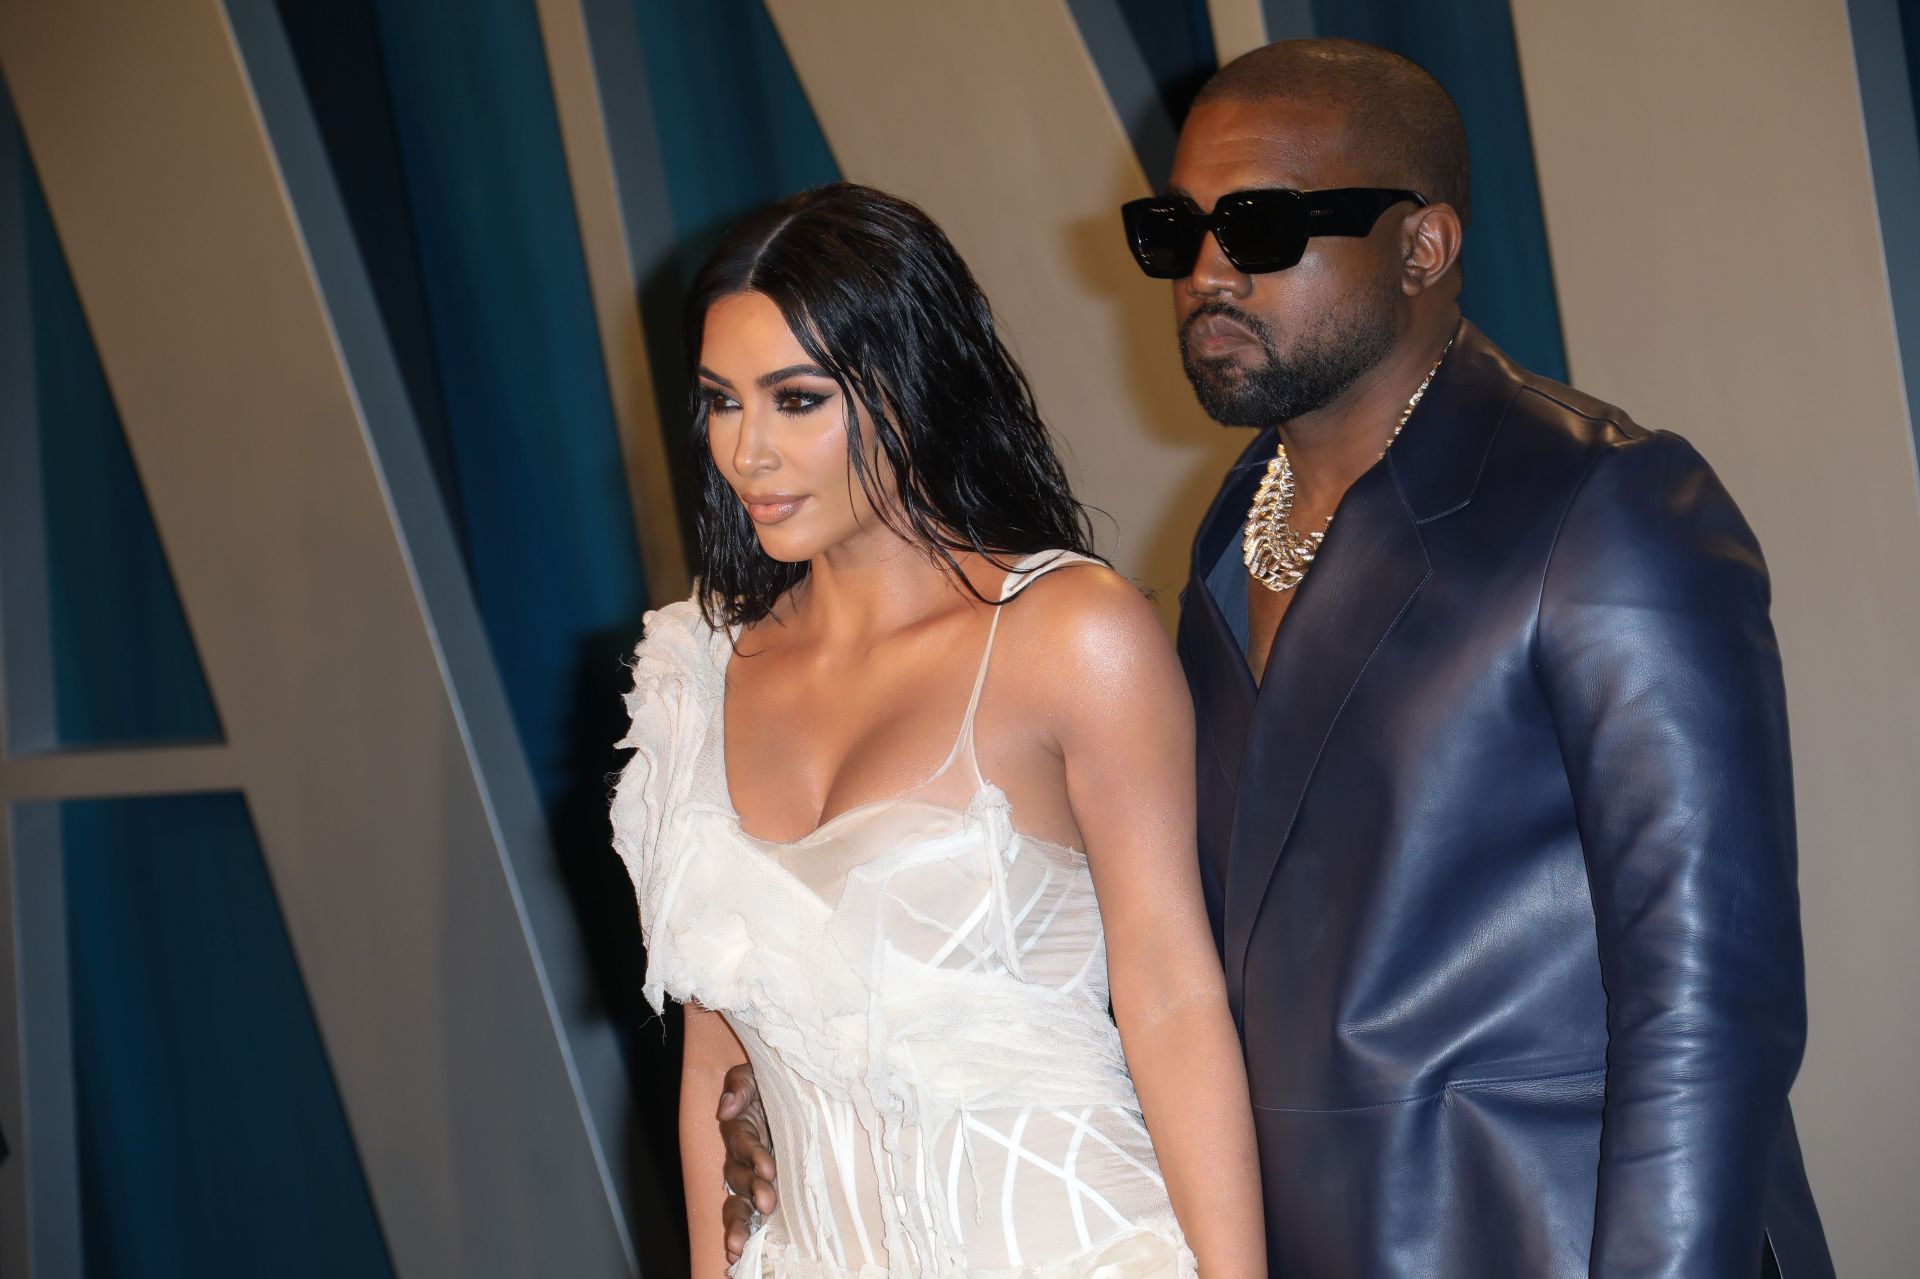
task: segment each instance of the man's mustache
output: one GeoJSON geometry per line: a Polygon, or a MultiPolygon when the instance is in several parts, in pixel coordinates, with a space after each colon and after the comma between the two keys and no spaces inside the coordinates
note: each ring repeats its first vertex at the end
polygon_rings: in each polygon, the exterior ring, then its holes
{"type": "Polygon", "coordinates": [[[1214,300],[1202,304],[1183,321],[1179,334],[1179,341],[1183,352],[1189,347],[1192,327],[1201,320],[1217,317],[1231,322],[1244,329],[1272,353],[1276,348],[1271,328],[1261,319],[1226,302],[1214,300]]]}

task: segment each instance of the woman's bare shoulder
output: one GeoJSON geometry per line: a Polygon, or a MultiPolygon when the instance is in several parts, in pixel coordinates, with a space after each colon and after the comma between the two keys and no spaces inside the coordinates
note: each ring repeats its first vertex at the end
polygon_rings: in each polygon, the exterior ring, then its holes
{"type": "Polygon", "coordinates": [[[1072,683],[1085,679],[1108,680],[1175,662],[1172,645],[1151,602],[1136,585],[1107,565],[1086,562],[1053,570],[1029,585],[1010,606],[1022,616],[1008,619],[1021,634],[1021,650],[1046,655],[1044,678],[1072,683]]]}

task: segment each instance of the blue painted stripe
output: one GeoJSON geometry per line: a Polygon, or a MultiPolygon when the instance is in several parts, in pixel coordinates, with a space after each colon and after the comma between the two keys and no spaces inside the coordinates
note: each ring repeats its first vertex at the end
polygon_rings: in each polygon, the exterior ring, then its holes
{"type": "Polygon", "coordinates": [[[1849,0],[1849,15],[1883,249],[1888,273],[1897,346],[1902,366],[1909,422],[1916,450],[1920,455],[1920,246],[1909,232],[1920,212],[1920,0],[1849,0]]]}
{"type": "Polygon", "coordinates": [[[270,1275],[296,1279],[383,1279],[393,1272],[245,804],[237,793],[68,802],[61,807],[82,1214],[86,1279],[270,1275]]]}
{"type": "Polygon", "coordinates": [[[710,0],[694,5],[678,0],[633,0],[671,210],[680,241],[676,265],[683,289],[724,230],[747,212],[786,195],[840,178],[840,170],[762,0],[710,0]]]}

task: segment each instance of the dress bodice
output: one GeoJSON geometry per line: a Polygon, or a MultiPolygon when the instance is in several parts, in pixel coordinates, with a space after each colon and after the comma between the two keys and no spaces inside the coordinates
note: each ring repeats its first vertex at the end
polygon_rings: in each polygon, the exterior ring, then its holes
{"type": "MultiPolygon", "coordinates": [[[[657,1010],[666,996],[722,1012],[749,1052],[772,1125],[784,1202],[756,1234],[735,1275],[1153,1277],[1190,1273],[1191,1260],[1174,1225],[1107,1004],[1106,950],[1087,860],[1079,851],[1020,835],[1002,790],[979,775],[972,730],[1004,605],[997,613],[952,754],[927,785],[838,815],[797,842],[763,841],[743,831],[726,786],[724,693],[733,637],[707,626],[692,600],[650,614],[635,662],[630,761],[613,798],[615,841],[637,888],[648,955],[644,991],[657,1010]]],[[[1001,598],[1083,557],[1054,553],[1017,564],[1001,598]]]]}

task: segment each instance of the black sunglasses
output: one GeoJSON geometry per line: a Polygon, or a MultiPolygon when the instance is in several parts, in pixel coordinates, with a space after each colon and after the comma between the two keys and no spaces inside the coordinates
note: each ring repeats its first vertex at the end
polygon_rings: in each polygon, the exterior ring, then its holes
{"type": "Polygon", "coordinates": [[[1205,236],[1211,231],[1226,258],[1243,273],[1258,274],[1288,269],[1300,261],[1309,239],[1316,236],[1366,236],[1383,213],[1396,204],[1409,201],[1424,208],[1430,201],[1412,190],[1373,188],[1341,188],[1304,192],[1287,189],[1247,190],[1220,196],[1209,215],[1184,195],[1155,196],[1126,202],[1121,209],[1130,249],[1146,276],[1175,280],[1192,274],[1205,236]]]}

